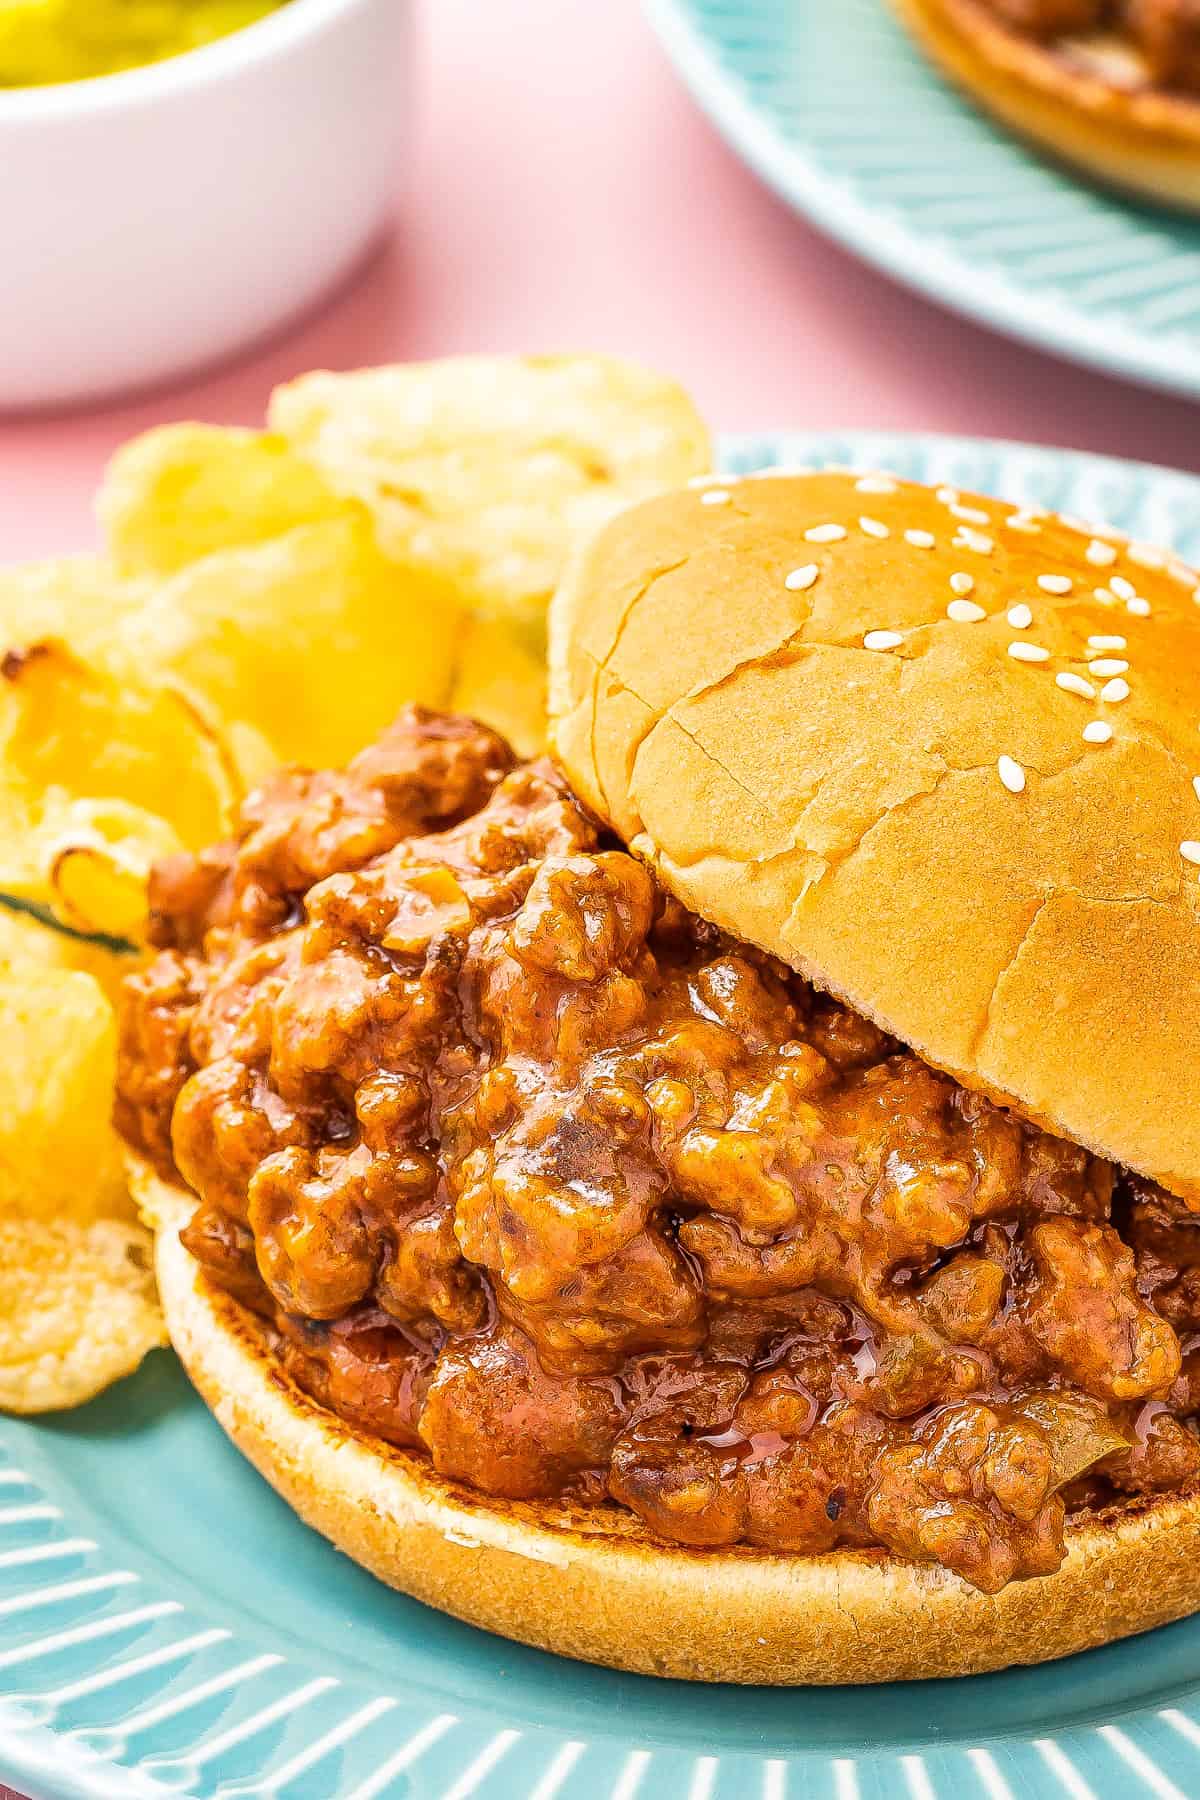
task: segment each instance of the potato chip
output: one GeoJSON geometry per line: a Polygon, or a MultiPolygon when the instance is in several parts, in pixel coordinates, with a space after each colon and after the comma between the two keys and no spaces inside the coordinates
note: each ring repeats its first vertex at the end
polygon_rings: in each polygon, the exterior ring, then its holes
{"type": "MultiPolygon", "coordinates": [[[[369,520],[357,513],[297,528],[267,542],[212,554],[164,582],[140,614],[126,622],[122,635],[133,666],[169,679],[201,701],[222,724],[222,736],[236,747],[268,745],[275,759],[321,766],[341,763],[377,735],[407,700],[446,703],[462,619],[452,591],[436,573],[382,555],[369,520]]],[[[241,770],[242,778],[257,779],[261,771],[241,770]]]]}
{"type": "Polygon", "coordinates": [[[22,971],[44,969],[83,971],[95,978],[111,1002],[115,1002],[122,981],[133,965],[134,957],[105,940],[62,928],[13,905],[0,903],[0,967],[13,966],[22,971]]]}
{"type": "Polygon", "coordinates": [[[165,821],[114,802],[77,802],[71,812],[76,829],[62,831],[46,846],[53,908],[58,918],[83,933],[100,933],[110,938],[140,943],[145,935],[149,876],[154,865],[183,847],[165,821]]]}
{"type": "Polygon", "coordinates": [[[145,583],[121,579],[108,558],[94,555],[76,555],[0,568],[0,653],[51,636],[70,644],[78,656],[111,643],[121,618],[141,608],[148,590],[145,583]]]}
{"type": "Polygon", "coordinates": [[[60,1220],[0,1214],[0,1408],[25,1415],[78,1406],[136,1368],[148,1351],[168,1341],[156,1297],[152,1272],[152,1238],[142,1226],[124,1219],[103,1218],[85,1222],[69,1217],[60,1220]]]}
{"type": "Polygon", "coordinates": [[[537,755],[544,747],[546,719],[546,672],[544,660],[518,641],[508,624],[486,618],[469,621],[464,628],[450,701],[451,709],[476,717],[502,734],[522,756],[537,755]]]}
{"type": "Polygon", "coordinates": [[[146,912],[146,884],[152,863],[185,847],[164,819],[121,801],[72,797],[59,787],[38,792],[0,776],[0,894],[53,911],[58,919],[78,932],[140,941],[146,912]]]}
{"type": "Polygon", "coordinates": [[[97,512],[113,561],[122,574],[168,575],[216,551],[264,542],[302,524],[345,515],[347,508],[312,464],[293,454],[281,437],[246,430],[187,423],[153,429],[121,448],[110,462],[97,501],[97,512]]]}
{"type": "Polygon", "coordinates": [[[117,639],[106,648],[107,665],[81,658],[59,638],[44,637],[7,650],[0,663],[0,891],[52,906],[68,924],[118,937],[140,934],[146,878],[153,861],[182,847],[197,847],[226,835],[242,788],[230,748],[197,699],[174,683],[140,680],[117,639]]]}
{"type": "Polygon", "coordinates": [[[98,944],[51,929],[6,907],[0,909],[0,1087],[5,1103],[0,1118],[0,1408],[29,1414],[79,1404],[136,1367],[149,1348],[166,1341],[150,1269],[151,1239],[137,1221],[125,1178],[123,1150],[110,1121],[116,1050],[116,1013],[100,982],[112,984],[123,960],[98,944]]]}
{"type": "Polygon", "coordinates": [[[108,668],[82,658],[61,639],[49,636],[10,646],[0,661],[0,755],[10,783],[16,778],[35,794],[57,789],[74,796],[120,800],[161,818],[169,818],[177,836],[189,846],[211,842],[226,830],[239,789],[224,746],[187,695],[171,687],[139,682],[136,672],[122,668],[119,655],[108,668]]]}
{"type": "Polygon", "coordinates": [[[101,1215],[131,1218],[120,1146],[110,1120],[116,1063],[116,1021],[112,1005],[91,974],[24,963],[0,966],[0,1092],[5,1098],[0,1114],[0,1217],[17,1212],[30,1219],[89,1221],[101,1215]]]}
{"type": "Polygon", "coordinates": [[[541,649],[545,609],[571,547],[625,505],[679,484],[712,464],[708,431],[681,387],[634,364],[614,357],[467,357],[339,374],[315,373],[275,391],[269,422],[294,448],[310,458],[335,490],[364,501],[376,519],[384,549],[424,561],[452,578],[470,609],[523,626],[531,648],[541,649]]]}

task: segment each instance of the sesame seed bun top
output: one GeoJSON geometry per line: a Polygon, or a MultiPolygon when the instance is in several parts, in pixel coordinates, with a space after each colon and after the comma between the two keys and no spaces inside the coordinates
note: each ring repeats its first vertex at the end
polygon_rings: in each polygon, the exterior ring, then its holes
{"type": "Polygon", "coordinates": [[[1200,614],[1195,573],[1171,557],[1106,530],[944,488],[829,472],[709,482],[630,510],[608,527],[580,559],[552,608],[552,703],[554,749],[575,787],[684,902],[729,931],[780,956],[968,1084],[1016,1107],[1040,1124],[1152,1177],[1200,1208],[1200,614]]]}

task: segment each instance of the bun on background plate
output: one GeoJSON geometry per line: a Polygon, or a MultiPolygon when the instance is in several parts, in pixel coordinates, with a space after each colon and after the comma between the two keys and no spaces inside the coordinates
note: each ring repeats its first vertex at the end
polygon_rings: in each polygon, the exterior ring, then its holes
{"type": "MultiPolygon", "coordinates": [[[[1200,211],[1200,92],[1194,91],[1198,61],[1193,51],[1188,84],[1171,85],[1172,73],[1155,53],[1162,35],[1153,19],[1136,36],[1110,22],[1089,27],[1071,23],[1071,14],[1094,15],[1106,10],[1090,3],[1058,9],[1063,21],[1059,28],[1035,33],[1023,23],[1048,11],[1035,0],[1028,6],[993,0],[890,0],[895,12],[927,54],[961,89],[1007,127],[1102,183],[1186,212],[1200,211]]],[[[1170,0],[1151,0],[1134,13],[1165,15],[1172,11],[1170,0]]]]}

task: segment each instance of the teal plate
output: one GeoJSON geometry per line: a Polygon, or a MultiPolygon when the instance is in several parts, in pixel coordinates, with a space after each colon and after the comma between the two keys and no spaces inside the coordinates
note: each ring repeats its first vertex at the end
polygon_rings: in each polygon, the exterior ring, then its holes
{"type": "MultiPolygon", "coordinates": [[[[162,1795],[300,1800],[721,1800],[1187,1800],[1200,1794],[1200,1618],[1059,1664],[967,1680],[838,1690],[703,1689],[594,1669],[507,1644],[389,1592],[307,1530],[231,1447],[169,1353],[155,1352],[137,1375],[78,1412],[38,1421],[0,1420],[0,1775],[40,1800],[131,1800],[162,1795]]],[[[1144,466],[975,440],[858,435],[731,439],[724,447],[729,468],[835,462],[957,484],[1110,522],[1200,562],[1200,480],[1144,466]]]]}
{"type": "Polygon", "coordinates": [[[882,0],[647,0],[648,13],[687,86],[722,134],[775,192],[849,248],[915,289],[1003,331],[1104,370],[1187,394],[1200,394],[1200,223],[1095,190],[1013,140],[947,86],[913,46],[882,0]]]}

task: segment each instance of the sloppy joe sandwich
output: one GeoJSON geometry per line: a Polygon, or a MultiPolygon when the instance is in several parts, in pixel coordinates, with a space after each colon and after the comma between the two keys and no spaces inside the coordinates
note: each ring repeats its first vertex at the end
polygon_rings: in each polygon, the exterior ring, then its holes
{"type": "Polygon", "coordinates": [[[1003,123],[1100,180],[1186,210],[1200,209],[1200,9],[1195,0],[892,0],[902,20],[942,70],[1003,123]]]}
{"type": "Polygon", "coordinates": [[[853,1682],[963,1673],[1059,1656],[1176,1618],[1200,1606],[1200,981],[1200,621],[1195,574],[1163,553],[1082,523],[879,475],[822,474],[707,482],[625,512],[590,545],[557,597],[551,626],[554,759],[520,764],[498,736],[467,719],[412,710],[341,771],[283,771],[245,802],[234,841],[159,865],[152,886],[154,956],[126,983],[117,1118],[134,1150],[170,1333],[195,1383],[233,1438],[303,1517],[386,1581],[460,1617],[539,1646],[654,1674],[750,1682],[853,1682]]]}

